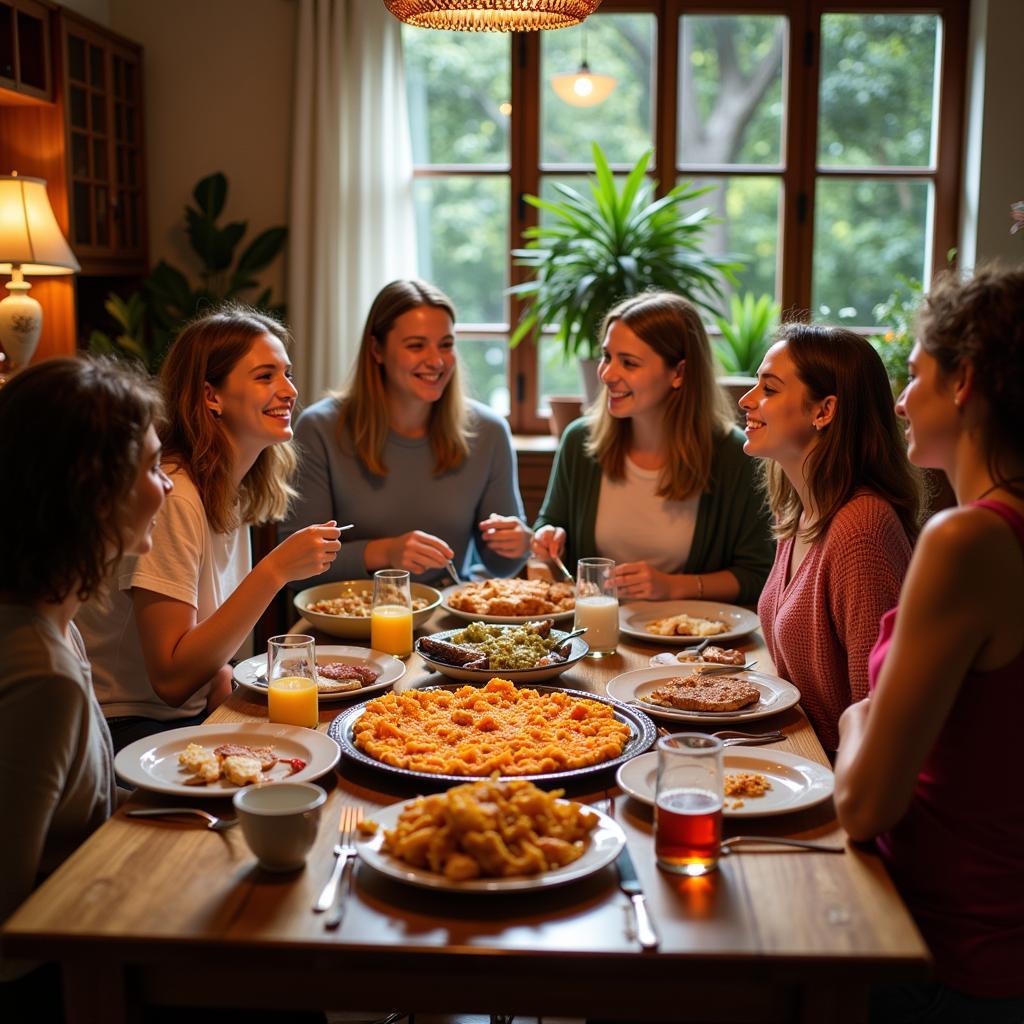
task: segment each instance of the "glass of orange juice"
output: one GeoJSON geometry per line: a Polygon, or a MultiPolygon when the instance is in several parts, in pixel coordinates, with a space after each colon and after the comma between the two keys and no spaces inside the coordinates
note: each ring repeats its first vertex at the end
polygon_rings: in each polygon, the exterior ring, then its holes
{"type": "Polygon", "coordinates": [[[314,637],[301,634],[285,634],[271,637],[268,642],[268,715],[271,722],[314,728],[319,724],[318,696],[314,637]]]}
{"type": "Polygon", "coordinates": [[[375,571],[371,618],[371,647],[375,650],[391,654],[399,658],[406,658],[412,653],[413,636],[410,573],[404,570],[383,569],[375,571]]]}

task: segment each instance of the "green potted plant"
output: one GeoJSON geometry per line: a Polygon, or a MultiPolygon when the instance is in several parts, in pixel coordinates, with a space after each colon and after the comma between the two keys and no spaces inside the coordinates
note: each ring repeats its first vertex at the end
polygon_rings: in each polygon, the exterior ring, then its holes
{"type": "MultiPolygon", "coordinates": [[[[516,264],[532,271],[530,279],[508,289],[525,300],[525,309],[509,340],[513,346],[550,325],[567,361],[596,360],[602,340],[596,336],[603,316],[617,301],[649,289],[667,289],[682,295],[713,315],[720,310],[725,284],[735,283],[734,272],[743,265],[735,255],[710,255],[703,250],[706,227],[714,221],[708,208],[689,209],[693,201],[714,187],[695,189],[689,183],[679,184],[658,200],[654,198],[654,184],[646,175],[652,151],[643,154],[619,187],[599,145],[593,144],[595,171],[588,196],[562,183],[555,186],[562,198],[552,202],[527,194],[526,201],[548,215],[544,223],[526,230],[527,247],[513,250],[516,264]]],[[[582,377],[588,401],[596,395],[597,382],[593,370],[582,377]]]]}
{"type": "Polygon", "coordinates": [[[141,290],[124,299],[112,292],[104,305],[121,330],[113,336],[95,329],[89,337],[89,350],[139,359],[151,373],[156,373],[181,325],[201,310],[227,299],[237,299],[282,317],[285,306],[273,304],[269,287],[253,295],[260,285],[254,276],[278,256],[287,237],[287,227],[270,227],[255,237],[235,259],[235,254],[247,231],[247,222],[237,221],[221,226],[218,222],[226,204],[228,184],[225,174],[217,172],[201,179],[192,191],[195,205],[185,207],[186,231],[199,267],[199,286],[194,288],[184,272],[162,260],[143,282],[141,290]]]}
{"type": "Polygon", "coordinates": [[[907,382],[907,360],[914,343],[913,325],[916,314],[922,300],[922,285],[920,281],[897,274],[897,286],[887,299],[874,307],[874,315],[877,323],[888,329],[868,339],[880,355],[889,377],[894,396],[899,396],[907,382]]]}

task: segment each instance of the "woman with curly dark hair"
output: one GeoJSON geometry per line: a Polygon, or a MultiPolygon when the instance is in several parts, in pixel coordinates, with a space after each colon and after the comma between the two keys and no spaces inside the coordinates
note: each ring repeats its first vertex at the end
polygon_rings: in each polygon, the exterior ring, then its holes
{"type": "MultiPolygon", "coordinates": [[[[28,896],[38,879],[54,870],[111,812],[116,802],[110,737],[94,693],[84,643],[72,619],[122,554],[141,554],[150,548],[152,524],[171,485],[160,467],[160,444],[154,426],[162,411],[158,393],[148,380],[111,360],[58,358],[27,368],[0,390],[0,475],[8,494],[0,504],[0,534],[6,543],[0,567],[0,804],[10,825],[0,846],[1,922],[28,896]]],[[[9,1007],[23,983],[10,983],[30,965],[0,962],[0,1006],[9,1007]]]]}
{"type": "Polygon", "coordinates": [[[746,415],[746,453],[763,460],[778,544],[775,561],[757,606],[766,642],[779,674],[800,688],[802,705],[827,752],[835,752],[838,741],[838,719],[844,708],[867,693],[867,661],[882,614],[896,603],[917,531],[920,489],[905,456],[884,365],[867,340],[842,328],[794,323],[783,326],[758,371],[758,384],[739,400],[746,415]]]}
{"type": "Polygon", "coordinates": [[[923,529],[897,607],[884,617],[870,664],[871,696],[851,706],[840,719],[841,742],[836,767],[836,803],[840,822],[854,839],[874,840],[935,957],[936,982],[925,986],[876,993],[873,1021],[1020,1022],[1024,1014],[1024,806],[1019,795],[1019,737],[1016,711],[1024,698],[1024,442],[1019,420],[1024,406],[1024,271],[989,268],[964,281],[950,275],[937,282],[926,298],[909,362],[909,382],[898,401],[913,464],[946,472],[959,504],[934,516],[923,529]]]}

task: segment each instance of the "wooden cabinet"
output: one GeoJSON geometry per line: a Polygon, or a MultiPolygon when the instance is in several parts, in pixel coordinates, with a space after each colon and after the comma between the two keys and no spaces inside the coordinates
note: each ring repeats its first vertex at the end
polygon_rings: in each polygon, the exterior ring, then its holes
{"type": "Polygon", "coordinates": [[[51,9],[33,0],[0,0],[0,87],[10,93],[8,103],[43,101],[52,101],[51,20],[51,9]]]}
{"type": "Polygon", "coordinates": [[[146,260],[144,173],[142,118],[142,48],[113,36],[72,15],[61,14],[62,83],[66,130],[66,149],[72,244],[86,274],[144,273],[146,260]]]}

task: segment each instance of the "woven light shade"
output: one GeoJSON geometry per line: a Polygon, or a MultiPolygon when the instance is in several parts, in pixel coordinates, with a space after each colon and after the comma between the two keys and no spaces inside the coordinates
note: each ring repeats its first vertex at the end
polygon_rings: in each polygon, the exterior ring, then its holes
{"type": "Polygon", "coordinates": [[[564,28],[579,24],[597,9],[602,0],[384,0],[386,7],[398,19],[416,27],[460,31],[487,31],[506,32],[564,28]]]}

